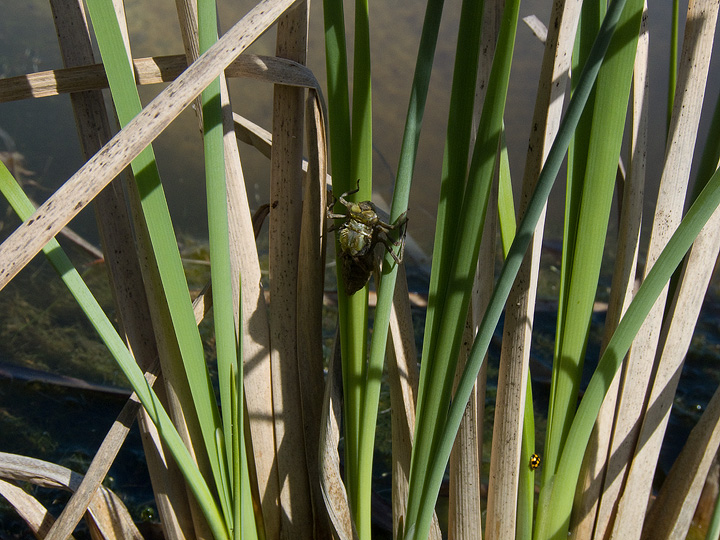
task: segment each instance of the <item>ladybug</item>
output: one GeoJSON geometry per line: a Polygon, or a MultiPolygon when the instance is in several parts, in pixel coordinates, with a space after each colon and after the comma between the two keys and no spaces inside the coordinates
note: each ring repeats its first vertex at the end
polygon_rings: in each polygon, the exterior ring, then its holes
{"type": "Polygon", "coordinates": [[[529,468],[534,471],[536,469],[540,466],[541,462],[541,458],[540,457],[537,453],[533,453],[530,458],[529,463],[529,468]]]}

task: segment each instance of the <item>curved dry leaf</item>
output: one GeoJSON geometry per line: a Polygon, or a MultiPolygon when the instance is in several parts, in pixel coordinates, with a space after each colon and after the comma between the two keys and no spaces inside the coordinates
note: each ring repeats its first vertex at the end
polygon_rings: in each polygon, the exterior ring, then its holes
{"type": "MultiPolygon", "coordinates": [[[[37,72],[0,79],[0,103],[35,98],[40,98],[107,88],[108,83],[103,64],[91,64],[37,72]]],[[[253,54],[243,54],[227,66],[224,76],[232,78],[248,78],[293,86],[310,87],[319,86],[312,73],[307,67],[287,59],[253,54]]],[[[132,60],[137,85],[147,85],[172,82],[187,69],[188,63],[184,55],[169,55],[137,58],[132,60]]]]}
{"type": "MultiPolygon", "coordinates": [[[[77,490],[82,481],[82,476],[64,467],[32,458],[0,452],[0,478],[10,479],[19,482],[28,482],[42,487],[63,489],[73,491],[77,490]]],[[[104,536],[109,539],[113,538],[135,540],[143,540],[133,521],[124,505],[117,496],[109,490],[101,486],[95,493],[88,508],[89,513],[104,536]]],[[[26,502],[30,505],[27,509],[21,511],[33,516],[38,516],[39,509],[26,499],[21,498],[15,490],[9,490],[19,502],[26,502]]],[[[49,531],[51,523],[46,527],[49,531]]],[[[49,523],[44,516],[45,523],[49,523]]]]}
{"type": "Polygon", "coordinates": [[[336,350],[330,362],[327,374],[322,413],[319,450],[320,470],[320,486],[323,499],[335,536],[339,540],[357,540],[358,536],[352,519],[346,490],[342,478],[338,448],[340,437],[340,421],[342,414],[342,376],[340,366],[339,342],[336,335],[336,350]]]}
{"type": "MultiPolygon", "coordinates": [[[[54,522],[54,518],[50,515],[41,503],[18,486],[0,479],[0,494],[15,510],[37,537],[44,537],[54,522]]],[[[72,536],[66,537],[72,539],[72,536]]]]}

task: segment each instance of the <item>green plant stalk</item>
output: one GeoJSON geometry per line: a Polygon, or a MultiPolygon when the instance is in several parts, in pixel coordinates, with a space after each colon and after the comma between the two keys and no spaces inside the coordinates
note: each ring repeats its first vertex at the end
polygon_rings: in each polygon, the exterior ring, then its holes
{"type": "MultiPolygon", "coordinates": [[[[241,361],[238,366],[233,366],[231,374],[233,385],[231,393],[232,405],[232,419],[233,425],[231,446],[234,458],[231,464],[233,471],[233,526],[232,533],[235,540],[245,539],[250,540],[256,540],[265,536],[261,518],[256,523],[251,484],[245,441],[245,422],[243,376],[243,365],[241,361]]],[[[238,348],[238,357],[242,358],[242,347],[241,342],[238,348]]],[[[257,506],[259,512],[261,513],[259,500],[257,506]]],[[[239,338],[242,340],[242,333],[239,338]]]]}
{"type": "MultiPolygon", "coordinates": [[[[232,419],[234,408],[231,404],[231,392],[234,387],[231,374],[237,371],[237,336],[234,319],[234,310],[230,256],[228,219],[220,83],[218,78],[202,92],[203,134],[208,215],[209,248],[213,294],[213,319],[214,323],[223,433],[222,448],[230,465],[227,483],[222,489],[230,499],[231,486],[235,484],[232,463],[237,457],[229,447],[234,436],[232,432],[234,425],[232,419]]],[[[204,54],[217,40],[217,17],[215,0],[199,0],[198,8],[199,52],[204,54]]],[[[232,515],[231,508],[226,508],[228,517],[232,515]]]]}
{"type": "Polygon", "coordinates": [[[343,3],[337,0],[323,0],[326,63],[328,94],[328,111],[330,130],[330,151],[333,168],[333,182],[345,182],[335,187],[339,188],[352,189],[350,177],[350,142],[351,138],[350,123],[348,75],[343,3]]]}
{"type": "Polygon", "coordinates": [[[567,537],[571,505],[583,458],[598,412],[613,378],[650,310],[701,230],[720,204],[720,171],[716,171],[687,213],[646,277],[608,344],[588,385],[570,430],[553,483],[549,506],[553,509],[542,523],[538,520],[540,527],[536,527],[536,538],[563,539],[567,537]]]}
{"type": "MultiPolygon", "coordinates": [[[[368,285],[347,299],[350,319],[346,320],[350,355],[345,364],[348,368],[346,394],[353,419],[352,424],[353,430],[346,437],[346,443],[357,449],[355,459],[345,465],[354,469],[354,482],[349,493],[351,507],[359,539],[371,538],[371,520],[372,474],[363,474],[361,462],[368,459],[372,462],[372,456],[363,455],[362,442],[367,426],[363,425],[363,411],[368,406],[366,392],[369,375],[367,363],[368,302],[368,285]]],[[[359,181],[359,191],[352,196],[354,201],[370,200],[372,192],[372,107],[369,14],[367,0],[355,0],[355,34],[352,96],[351,149],[351,179],[359,181]]]]}
{"type": "Polygon", "coordinates": [[[499,176],[498,197],[498,218],[504,256],[506,257],[516,232],[516,221],[511,178],[504,126],[501,136],[501,142],[499,176]]]}
{"type": "MultiPolygon", "coordinates": [[[[333,191],[336,196],[356,188],[352,177],[351,156],[351,134],[347,58],[343,4],[341,0],[323,0],[327,78],[330,151],[333,179],[333,191]]],[[[367,318],[367,303],[366,292],[349,297],[345,293],[341,273],[342,262],[339,256],[341,251],[337,238],[335,244],[338,296],[339,337],[341,345],[343,387],[344,392],[345,482],[348,494],[351,498],[356,492],[358,454],[360,403],[360,381],[366,350],[364,329],[367,318]]],[[[343,207],[338,205],[335,210],[342,213],[343,207]]]]}
{"type": "MultiPolygon", "coordinates": [[[[230,485],[229,477],[228,460],[225,451],[225,446],[223,438],[223,433],[221,428],[217,428],[215,432],[216,440],[216,444],[217,458],[220,464],[220,474],[222,485],[226,486],[230,485]]],[[[229,490],[222,490],[220,493],[220,505],[223,511],[223,516],[225,520],[225,524],[228,531],[233,531],[233,517],[232,512],[233,504],[229,490]]]]}
{"type": "MultiPolygon", "coordinates": [[[[569,270],[573,258],[575,237],[574,232],[577,220],[588,151],[590,134],[592,126],[592,116],[595,90],[593,89],[588,99],[588,103],[576,129],[568,150],[568,161],[563,224],[561,263],[560,268],[564,270],[560,276],[557,326],[554,358],[559,357],[565,319],[569,270]]],[[[583,3],[577,29],[573,51],[571,73],[580,73],[584,66],[605,12],[605,0],[597,0],[583,3]]],[[[551,377],[551,388],[555,388],[557,371],[553,370],[551,377]]],[[[571,77],[571,90],[574,91],[578,78],[571,77]]],[[[553,404],[551,399],[549,407],[548,418],[553,415],[553,404]]],[[[548,469],[546,466],[543,470],[543,477],[548,469]]],[[[548,424],[548,431],[552,430],[552,426],[548,424]]]]}
{"type": "Polygon", "coordinates": [[[236,358],[240,360],[230,367],[230,399],[232,428],[230,432],[229,448],[232,459],[230,465],[232,472],[232,534],[234,540],[240,540],[244,536],[249,539],[257,539],[257,529],[249,524],[254,524],[254,518],[251,505],[249,514],[246,509],[250,487],[244,441],[245,437],[244,398],[243,334],[240,330],[243,325],[242,298],[242,289],[241,276],[238,277],[238,304],[239,314],[236,358]]]}
{"type": "MultiPolygon", "coordinates": [[[[178,394],[182,403],[192,403],[202,432],[202,438],[217,489],[221,489],[220,468],[215,447],[215,429],[221,425],[214,394],[205,362],[202,344],[192,308],[190,297],[170,216],[153,153],[152,146],[148,146],[131,164],[141,199],[144,214],[179,348],[182,354],[183,366],[174,366],[178,374],[184,373],[192,395],[178,394]]],[[[141,111],[141,106],[133,74],[112,3],[108,0],[88,0],[88,8],[104,63],[113,99],[120,123],[124,126],[141,111]]],[[[182,392],[182,388],[177,386],[176,391],[182,392]]],[[[185,414],[193,414],[189,409],[185,414]]]]}
{"type": "MultiPolygon", "coordinates": [[[[592,128],[595,93],[595,88],[590,93],[587,104],[579,122],[568,150],[568,162],[563,225],[560,281],[555,343],[554,348],[554,359],[561,359],[568,301],[570,297],[568,293],[575,247],[577,222],[579,218],[581,200],[592,128]]],[[[571,73],[581,73],[592,47],[605,11],[605,1],[595,0],[583,4],[576,34],[571,73]]],[[[554,428],[561,424],[548,421],[546,431],[545,465],[540,473],[544,483],[549,473],[554,472],[555,459],[548,459],[547,445],[549,440],[555,440],[552,434],[554,428]]],[[[558,367],[561,363],[556,360],[551,375],[551,390],[547,418],[553,418],[556,414],[554,408],[555,404],[554,393],[558,386],[557,378],[560,374],[558,367]]],[[[570,81],[573,92],[578,81],[574,76],[570,81]]]]}
{"type": "Polygon", "coordinates": [[[330,148],[330,153],[333,171],[333,190],[341,190],[338,194],[353,189],[351,177],[351,137],[347,59],[345,33],[343,3],[338,0],[323,0],[326,63],[328,94],[328,113],[330,148]]]}
{"type": "Polygon", "coordinates": [[[343,2],[336,0],[323,0],[326,63],[328,94],[328,120],[330,128],[330,152],[333,170],[333,188],[342,192],[349,191],[355,187],[351,175],[351,136],[347,57],[345,34],[343,2]]]}
{"type": "Polygon", "coordinates": [[[246,435],[251,432],[246,398],[243,388],[243,411],[244,443],[240,451],[243,461],[246,465],[242,470],[243,477],[242,480],[243,484],[242,489],[244,489],[242,502],[243,520],[243,526],[244,534],[249,538],[253,538],[257,535],[258,540],[265,540],[266,536],[264,519],[263,519],[261,498],[259,492],[256,468],[251,437],[246,435]],[[252,531],[247,530],[252,526],[252,531]]]}
{"type": "MultiPolygon", "coordinates": [[[[411,182],[417,151],[422,121],[429,85],[431,71],[444,0],[429,0],[427,5],[406,120],[391,211],[391,223],[407,210],[411,182]]],[[[378,286],[378,299],[375,312],[374,325],[368,369],[368,373],[376,373],[382,370],[387,342],[387,334],[393,293],[397,275],[397,268],[389,254],[385,256],[382,277],[378,286]]],[[[375,395],[374,383],[366,393],[366,403],[374,406],[369,405],[365,408],[367,417],[376,416],[378,399],[375,395]]],[[[367,423],[374,434],[375,422],[368,420],[367,423]]],[[[370,442],[375,437],[369,437],[370,442]]],[[[373,464],[370,460],[369,467],[373,464]]]]}
{"type": "Polygon", "coordinates": [[[553,474],[573,417],[576,406],[594,301],[597,289],[624,129],[643,5],[642,0],[631,0],[626,6],[598,77],[594,94],[592,120],[588,140],[588,153],[583,165],[584,176],[580,182],[575,178],[572,191],[574,214],[571,223],[566,223],[566,233],[572,235],[568,243],[573,246],[562,270],[564,286],[561,303],[563,326],[558,325],[545,449],[545,465],[542,476],[544,480],[553,474]]]}
{"type": "MultiPolygon", "coordinates": [[[[239,366],[235,365],[231,372],[232,385],[231,390],[231,419],[233,428],[231,432],[230,451],[233,458],[230,464],[232,472],[232,532],[233,540],[241,540],[245,531],[244,511],[245,495],[243,491],[244,484],[247,479],[247,474],[243,474],[241,468],[245,469],[246,464],[243,459],[244,455],[244,446],[241,442],[243,433],[243,409],[241,405],[243,389],[242,380],[242,373],[238,373],[238,367],[242,368],[241,362],[239,366]]],[[[242,357],[242,348],[239,347],[238,356],[242,357]]]]}
{"type": "MultiPolygon", "coordinates": [[[[444,296],[438,292],[447,281],[455,245],[458,223],[457,216],[461,213],[468,168],[476,81],[479,58],[480,34],[483,10],[483,2],[464,1],[462,5],[457,41],[447,129],[442,168],[440,194],[437,211],[436,230],[433,249],[433,261],[431,272],[425,328],[426,341],[424,341],[421,365],[431,365],[433,361],[431,353],[438,328],[436,314],[442,313],[444,296]]],[[[419,389],[420,397],[425,392],[426,376],[430,371],[426,369],[421,371],[419,389]]]]}
{"type": "MultiPolygon", "coordinates": [[[[244,390],[243,331],[238,331],[237,352],[236,356],[239,360],[232,370],[232,405],[233,409],[232,452],[234,458],[232,462],[233,474],[233,503],[234,525],[233,534],[236,540],[243,538],[250,540],[265,540],[265,530],[255,464],[247,456],[253,456],[252,443],[247,406],[244,390]]],[[[244,326],[242,307],[242,276],[239,276],[238,290],[239,328],[244,326]]]]}
{"type": "MultiPolygon", "coordinates": [[[[361,323],[368,320],[367,308],[368,300],[368,291],[365,287],[349,298],[345,292],[340,274],[342,263],[338,256],[336,260],[338,275],[338,311],[341,345],[343,380],[346,466],[345,464],[345,482],[351,508],[357,508],[358,502],[356,498],[359,492],[359,448],[361,433],[360,425],[361,421],[364,383],[366,372],[365,361],[367,350],[367,341],[366,324],[361,323]]],[[[339,244],[336,243],[336,254],[340,253],[339,244]]]]}
{"type": "MultiPolygon", "coordinates": [[[[53,239],[43,248],[43,252],[68,288],[120,367],[171,452],[196,499],[214,534],[217,539],[229,538],[223,517],[208,486],[177,432],[168,415],[123,341],[81,277],[57,241],[53,239]]],[[[23,222],[35,212],[35,208],[2,162],[0,162],[0,190],[23,222]]]]}
{"type": "Polygon", "coordinates": [[[439,320],[434,341],[426,357],[433,360],[421,366],[421,370],[428,370],[424,385],[419,392],[415,443],[411,467],[407,522],[409,526],[419,520],[418,531],[407,530],[414,539],[427,534],[434,503],[423,506],[430,479],[430,472],[427,467],[439,443],[451,396],[456,363],[469,302],[490,189],[495,169],[495,160],[498,150],[518,18],[519,1],[505,3],[498,40],[468,176],[468,181],[462,208],[459,217],[458,232],[447,282],[441,283],[437,297],[445,299],[441,309],[435,315],[439,320]]]}
{"type": "Polygon", "coordinates": [[[352,146],[351,153],[352,159],[351,176],[353,180],[359,179],[359,191],[355,196],[355,200],[362,201],[371,199],[372,189],[372,102],[371,79],[371,59],[368,4],[367,0],[355,0],[355,24],[354,67],[353,71],[351,139],[352,146]]]}
{"type": "Polygon", "coordinates": [[[535,486],[535,471],[530,468],[530,458],[535,451],[535,438],[534,411],[532,399],[532,388],[530,374],[528,373],[523,425],[519,478],[518,482],[516,540],[532,539],[535,486]]]}
{"type": "MultiPolygon", "coordinates": [[[[537,222],[542,213],[582,112],[586,104],[593,85],[625,4],[625,0],[615,0],[609,9],[567,110],[537,182],[535,190],[522,219],[482,321],[469,357],[461,376],[437,447],[428,461],[427,478],[421,490],[411,483],[409,507],[415,497],[422,500],[413,503],[420,509],[414,514],[422,519],[406,519],[405,538],[427,538],[432,514],[452,448],[466,405],[511,288],[533,235],[537,222]]],[[[411,482],[419,481],[411,476],[411,482]]],[[[569,491],[574,494],[574,487],[569,491]]]]}

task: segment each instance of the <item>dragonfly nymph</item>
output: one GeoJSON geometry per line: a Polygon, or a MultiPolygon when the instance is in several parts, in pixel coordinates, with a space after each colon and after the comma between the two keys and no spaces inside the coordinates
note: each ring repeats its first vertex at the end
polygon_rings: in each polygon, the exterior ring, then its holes
{"type": "Polygon", "coordinates": [[[353,202],[347,201],[346,197],[359,191],[359,179],[357,188],[335,198],[328,204],[327,219],[341,219],[341,223],[334,223],[327,231],[338,230],[338,241],[340,249],[341,272],[348,297],[365,286],[376,266],[375,247],[381,243],[399,265],[403,257],[407,219],[407,211],[400,215],[392,225],[379,218],[377,208],[371,201],[353,202]],[[347,209],[345,214],[333,213],[332,208],[338,201],[347,209]],[[393,247],[400,247],[398,255],[393,247]]]}

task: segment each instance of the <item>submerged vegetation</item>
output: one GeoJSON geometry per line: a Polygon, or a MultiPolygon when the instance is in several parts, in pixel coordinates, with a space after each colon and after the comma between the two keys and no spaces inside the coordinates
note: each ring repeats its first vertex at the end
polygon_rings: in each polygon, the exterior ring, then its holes
{"type": "MultiPolygon", "coordinates": [[[[262,0],[220,37],[214,0],[177,0],[184,55],[138,58],[130,51],[122,2],[95,0],[79,1],[50,0],[65,68],[0,79],[2,102],[69,92],[86,163],[37,208],[28,199],[16,169],[0,165],[0,190],[22,222],[0,243],[0,287],[10,306],[2,316],[2,347],[33,343],[38,369],[50,364],[53,354],[73,357],[69,375],[89,378],[86,366],[109,354],[119,369],[101,383],[115,385],[120,372],[133,391],[82,477],[63,466],[5,453],[0,455],[0,493],[40,538],[67,539],[84,515],[94,535],[106,538],[141,538],[126,509],[103,483],[136,417],[165,537],[369,539],[373,536],[374,456],[383,447],[391,480],[386,527],[396,539],[441,538],[441,522],[452,539],[679,538],[685,536],[720,441],[720,392],[713,396],[661,486],[653,483],[674,394],[720,248],[716,210],[720,202],[720,114],[715,112],[708,140],[697,143],[719,5],[713,0],[691,0],[682,41],[671,52],[667,138],[658,197],[644,221],[647,159],[649,103],[647,18],[653,12],[640,0],[554,2],[546,28],[533,24],[545,46],[523,176],[511,182],[504,123],[519,16],[520,0],[462,2],[444,149],[435,233],[423,335],[417,344],[402,253],[405,237],[422,218],[407,211],[444,2],[427,0],[389,216],[379,221],[372,198],[373,120],[371,48],[369,4],[355,0],[352,32],[346,32],[343,1],[323,0],[327,89],[306,66],[309,5],[291,0],[262,0]],[[209,274],[187,273],[152,145],[156,136],[191,106],[203,135],[209,242],[209,274]],[[535,329],[546,206],[564,162],[566,166],[563,228],[553,313],[555,324],[547,412],[534,410],[530,356],[535,329]],[[104,265],[77,267],[54,238],[90,203],[95,207],[104,265]],[[270,132],[243,118],[232,105],[226,77],[253,78],[273,88],[270,132]],[[269,202],[252,215],[237,141],[269,158],[269,202]],[[23,269],[42,251],[57,273],[38,312],[29,310],[25,290],[39,286],[23,269]],[[27,481],[75,492],[55,517],[22,487],[27,481]],[[326,308],[326,253],[334,238],[337,324],[326,308]],[[74,339],[57,322],[76,311],[56,289],[62,281],[86,319],[74,339]],[[246,51],[269,27],[276,30],[276,56],[259,56],[246,51]],[[493,341],[499,350],[498,390],[486,392],[488,351],[493,341]],[[262,272],[256,234],[268,222],[267,275],[262,272]],[[144,107],[137,86],[170,82],[144,107]],[[612,266],[612,284],[601,291],[601,269],[612,266]],[[447,509],[436,503],[443,484],[448,488],[447,509]],[[610,220],[613,197],[619,201],[617,228],[610,220]],[[109,295],[91,283],[109,276],[109,295]],[[698,162],[694,191],[689,189],[693,161],[698,162]],[[375,270],[372,314],[368,278],[375,270]],[[351,63],[345,35],[354,35],[351,63]],[[484,417],[493,412],[491,441],[484,417]],[[339,199],[328,204],[328,182],[339,199]],[[605,318],[593,315],[601,300],[605,318]],[[104,345],[83,336],[94,332],[104,345]]],[[[716,509],[707,538],[717,538],[720,512],[716,509]]]]}

